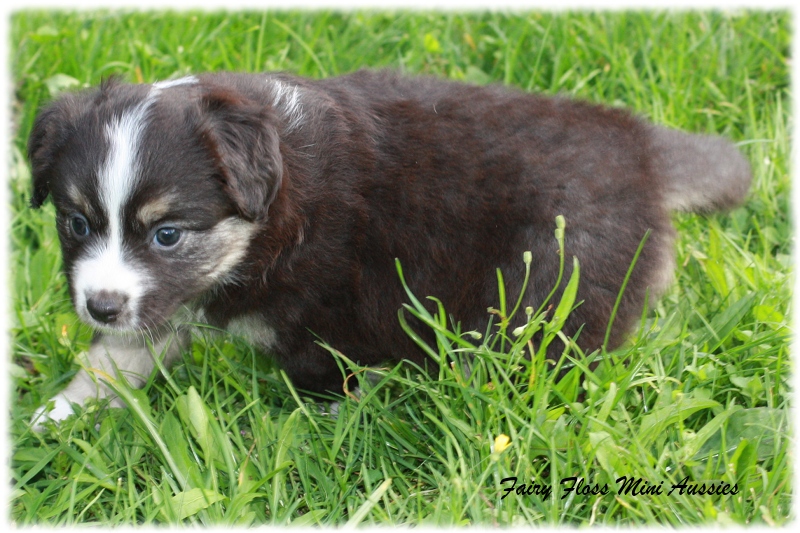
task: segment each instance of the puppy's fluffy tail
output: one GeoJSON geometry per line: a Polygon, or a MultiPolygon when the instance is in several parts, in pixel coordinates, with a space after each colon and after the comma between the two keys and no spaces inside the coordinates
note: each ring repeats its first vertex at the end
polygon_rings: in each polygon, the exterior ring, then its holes
{"type": "Polygon", "coordinates": [[[650,144],[653,155],[653,169],[662,181],[665,204],[668,209],[695,212],[709,212],[733,208],[741,203],[748,192],[752,178],[750,165],[733,144],[719,137],[689,134],[656,126],[650,126],[650,144]]]}

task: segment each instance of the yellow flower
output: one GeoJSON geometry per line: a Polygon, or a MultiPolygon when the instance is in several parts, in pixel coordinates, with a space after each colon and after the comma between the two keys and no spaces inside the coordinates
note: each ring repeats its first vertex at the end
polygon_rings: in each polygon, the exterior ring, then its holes
{"type": "Polygon", "coordinates": [[[504,434],[500,434],[495,438],[494,443],[491,448],[491,452],[499,454],[509,447],[510,443],[510,438],[504,434]]]}

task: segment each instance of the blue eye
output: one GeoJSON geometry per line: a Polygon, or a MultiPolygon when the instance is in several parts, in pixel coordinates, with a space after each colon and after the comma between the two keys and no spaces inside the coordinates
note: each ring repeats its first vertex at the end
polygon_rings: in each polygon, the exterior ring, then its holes
{"type": "Polygon", "coordinates": [[[87,237],[90,233],[90,229],[89,224],[86,218],[79,214],[75,214],[70,216],[70,227],[74,235],[79,238],[83,238],[87,237]]]}
{"type": "Polygon", "coordinates": [[[179,241],[181,236],[181,232],[179,229],[170,227],[164,227],[157,230],[154,237],[154,242],[161,247],[174,247],[179,241]]]}

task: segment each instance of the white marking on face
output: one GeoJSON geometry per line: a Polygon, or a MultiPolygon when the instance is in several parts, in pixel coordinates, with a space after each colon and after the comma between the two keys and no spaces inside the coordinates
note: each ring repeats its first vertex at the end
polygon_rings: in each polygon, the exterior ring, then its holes
{"type": "Polygon", "coordinates": [[[287,132],[299,127],[304,119],[301,101],[300,102],[301,94],[300,89],[296,86],[291,86],[278,80],[268,80],[272,83],[273,93],[273,106],[279,110],[284,115],[287,120],[287,132]]]}
{"type": "Polygon", "coordinates": [[[122,209],[138,177],[138,165],[137,158],[142,134],[146,124],[146,118],[147,112],[153,100],[148,98],[114,122],[106,126],[106,136],[109,142],[110,150],[104,166],[99,175],[100,189],[101,196],[109,222],[110,230],[109,235],[112,240],[117,237],[121,238],[121,219],[122,209]]]}
{"type": "Polygon", "coordinates": [[[87,300],[100,291],[122,294],[127,297],[127,305],[118,322],[114,323],[114,329],[127,329],[135,327],[139,299],[146,289],[146,273],[128,261],[123,245],[123,227],[122,223],[123,209],[139,177],[138,158],[142,135],[147,123],[147,114],[157,95],[158,89],[150,93],[147,98],[115,120],[106,125],[105,132],[109,148],[106,159],[98,173],[98,192],[108,223],[108,231],[104,240],[88,251],[87,255],[76,262],[73,268],[73,281],[77,310],[82,319],[91,324],[103,326],[92,319],[87,309],[87,300]]]}
{"type": "Polygon", "coordinates": [[[135,327],[137,316],[139,300],[147,289],[146,272],[141,269],[137,269],[125,261],[122,248],[115,243],[109,242],[104,247],[95,249],[93,254],[75,263],[73,281],[75,288],[75,305],[79,315],[85,322],[102,327],[106,324],[98,324],[90,315],[87,308],[87,300],[101,291],[123,294],[128,298],[124,313],[114,325],[119,328],[128,329],[135,327]]]}

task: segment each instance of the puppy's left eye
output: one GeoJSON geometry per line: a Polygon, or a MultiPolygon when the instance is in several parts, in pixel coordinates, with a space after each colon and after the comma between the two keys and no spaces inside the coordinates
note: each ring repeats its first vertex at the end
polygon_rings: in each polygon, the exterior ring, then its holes
{"type": "Polygon", "coordinates": [[[70,218],[69,223],[70,227],[73,233],[77,238],[82,239],[88,236],[91,230],[89,224],[87,220],[83,215],[77,214],[73,214],[70,218]]]}
{"type": "Polygon", "coordinates": [[[157,230],[154,237],[154,243],[161,247],[167,247],[167,248],[175,246],[180,240],[181,236],[181,232],[179,229],[170,227],[164,227],[157,230]]]}

